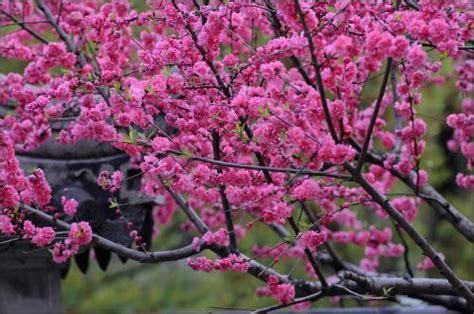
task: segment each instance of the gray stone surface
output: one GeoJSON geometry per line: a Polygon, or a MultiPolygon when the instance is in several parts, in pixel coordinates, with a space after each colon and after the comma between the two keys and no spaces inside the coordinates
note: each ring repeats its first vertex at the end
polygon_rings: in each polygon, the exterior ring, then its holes
{"type": "MultiPolygon", "coordinates": [[[[50,252],[44,250],[40,250],[33,248],[27,243],[18,241],[0,245],[0,314],[35,313],[53,313],[51,314],[61,313],[61,300],[60,279],[59,266],[53,263],[50,252]]],[[[0,239],[0,243],[6,239],[0,239]]]]}

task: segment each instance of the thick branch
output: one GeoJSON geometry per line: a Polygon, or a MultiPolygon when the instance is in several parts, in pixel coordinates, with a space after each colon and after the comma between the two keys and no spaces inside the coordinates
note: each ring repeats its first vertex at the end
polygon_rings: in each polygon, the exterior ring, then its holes
{"type": "MultiPolygon", "coordinates": [[[[265,266],[243,254],[240,255],[251,264],[248,273],[265,282],[270,275],[278,277],[281,283],[289,283],[294,285],[299,295],[310,301],[323,291],[325,296],[349,295],[353,292],[374,295],[385,295],[389,287],[391,295],[406,295],[424,299],[431,302],[435,295],[441,295],[445,301],[449,300],[460,306],[464,303],[455,300],[450,296],[456,296],[457,292],[453,290],[448,280],[429,278],[415,278],[407,279],[396,277],[367,277],[362,274],[344,272],[342,276],[346,280],[341,283],[329,285],[325,290],[320,282],[309,282],[297,280],[281,274],[270,268],[265,266]]],[[[94,234],[93,239],[95,244],[118,254],[143,263],[154,263],[180,260],[198,253],[192,245],[169,251],[145,252],[133,250],[94,234]]],[[[67,231],[71,226],[64,221],[58,220],[44,212],[30,206],[24,205],[25,210],[34,215],[39,219],[47,223],[53,224],[67,231]]],[[[229,251],[222,247],[215,246],[207,247],[202,242],[201,249],[210,249],[220,256],[224,257],[228,255],[229,251]]],[[[472,292],[474,289],[474,282],[463,282],[472,292]]],[[[196,214],[192,208],[185,206],[186,211],[196,214]]]]}
{"type": "MultiPolygon", "coordinates": [[[[419,187],[417,192],[416,179],[416,174],[413,170],[408,177],[393,167],[390,167],[386,169],[389,170],[391,174],[397,177],[415,192],[415,194],[424,200],[436,211],[449,222],[467,239],[472,242],[474,242],[474,223],[460,211],[455,207],[432,186],[428,183],[421,187],[419,187]]],[[[367,156],[367,161],[374,164],[384,167],[385,156],[377,154],[371,151],[368,151],[367,156]]],[[[351,145],[355,148],[360,151],[360,146],[355,141],[351,141],[351,145]]]]}
{"type": "MultiPolygon", "coordinates": [[[[181,260],[199,253],[193,245],[189,245],[178,249],[164,251],[144,252],[129,248],[100,236],[96,234],[93,234],[93,242],[97,245],[107,250],[109,250],[121,256],[143,263],[155,263],[181,260]]],[[[71,229],[71,225],[63,221],[55,219],[55,218],[44,212],[27,205],[22,205],[25,209],[43,222],[53,224],[63,229],[67,230],[71,229]]],[[[201,251],[208,248],[203,242],[200,247],[201,251]]]]}
{"type": "Polygon", "coordinates": [[[418,233],[408,221],[390,204],[388,199],[377,191],[361,174],[358,170],[346,162],[345,168],[353,175],[354,179],[372,198],[375,202],[379,204],[398,225],[407,232],[407,233],[422,250],[425,255],[431,259],[441,273],[452,285],[468,302],[474,309],[474,295],[457,276],[448,265],[440,256],[422,235],[418,233]]]}
{"type": "Polygon", "coordinates": [[[464,299],[459,297],[454,296],[438,295],[427,295],[423,294],[416,297],[418,299],[434,304],[443,306],[449,309],[451,309],[465,313],[470,313],[469,307],[464,299]]]}
{"type": "MultiPolygon", "coordinates": [[[[343,272],[341,276],[351,282],[358,283],[360,287],[354,286],[354,289],[358,289],[358,292],[364,292],[376,295],[382,295],[386,294],[388,289],[393,288],[388,293],[393,296],[396,295],[401,295],[416,296],[422,294],[451,295],[458,295],[448,280],[431,278],[409,278],[409,279],[398,277],[366,277],[350,272],[343,272]]],[[[470,292],[474,291],[474,282],[466,281],[461,282],[466,288],[470,292]]],[[[350,283],[345,285],[352,289],[351,287],[352,283],[350,283]]]]}

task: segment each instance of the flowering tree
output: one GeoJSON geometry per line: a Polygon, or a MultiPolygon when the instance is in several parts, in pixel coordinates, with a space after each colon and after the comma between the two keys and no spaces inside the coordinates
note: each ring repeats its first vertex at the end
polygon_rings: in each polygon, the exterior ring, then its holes
{"type": "MultiPolygon", "coordinates": [[[[0,78],[0,103],[6,113],[0,120],[0,230],[2,235],[26,238],[39,247],[52,247],[54,261],[62,264],[91,242],[125,257],[144,263],[184,260],[196,271],[235,271],[249,274],[265,282],[257,293],[275,298],[278,304],[262,312],[291,305],[305,305],[324,297],[349,297],[361,300],[399,300],[395,297],[403,295],[466,311],[474,308],[474,282],[462,281],[444,258],[413,225],[420,205],[443,217],[470,245],[474,240],[474,224],[429,183],[429,174],[419,166],[425,147],[426,122],[417,113],[417,106],[427,106],[420,89],[428,83],[444,84],[455,79],[461,100],[461,112],[448,112],[444,121],[454,131],[447,148],[462,153],[468,170],[456,176],[456,183],[465,190],[474,188],[474,175],[468,173],[474,162],[474,102],[472,98],[474,74],[473,43],[474,15],[467,0],[319,1],[286,0],[192,1],[149,1],[147,10],[139,13],[131,9],[127,1],[4,0],[0,7],[0,27],[17,26],[1,38],[1,58],[25,60],[24,74],[10,73],[0,78]],[[141,176],[141,191],[149,197],[164,200],[153,208],[157,227],[164,228],[179,210],[187,217],[181,228],[196,237],[188,246],[167,251],[147,251],[140,246],[141,234],[129,226],[137,246],[129,248],[95,234],[86,220],[68,225],[61,217],[74,216],[79,202],[63,196],[61,208],[51,208],[51,190],[41,168],[25,175],[14,152],[33,150],[52,138],[65,145],[87,139],[110,144],[130,155],[141,176]],[[281,240],[246,252],[240,242],[252,236],[258,225],[269,227],[281,240]],[[407,241],[413,241],[426,259],[419,257],[419,270],[437,269],[443,278],[415,277],[408,255],[407,241]],[[378,271],[379,260],[387,258],[404,259],[406,276],[378,271]],[[304,260],[305,275],[300,278],[276,271],[283,260],[304,260]],[[333,244],[360,247],[362,259],[343,260],[333,244]],[[365,86],[377,82],[377,97],[369,100],[364,96],[365,86]],[[51,124],[67,117],[68,124],[58,132],[52,131],[51,124]],[[447,63],[456,65],[447,78],[437,73],[447,63]],[[57,231],[68,230],[66,239],[57,237],[57,231]],[[216,255],[197,256],[207,250],[216,255]],[[394,193],[401,185],[406,193],[394,193]],[[35,226],[31,218],[44,222],[35,226]]],[[[123,174],[118,171],[99,175],[98,183],[113,195],[123,182],[123,174]]],[[[114,203],[110,208],[120,214],[120,204],[114,203]]]]}

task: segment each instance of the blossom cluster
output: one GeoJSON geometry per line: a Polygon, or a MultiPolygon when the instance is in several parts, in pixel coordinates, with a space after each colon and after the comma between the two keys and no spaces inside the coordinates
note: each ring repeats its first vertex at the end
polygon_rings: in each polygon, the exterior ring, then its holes
{"type": "MultiPolygon", "coordinates": [[[[15,153],[33,150],[52,139],[69,146],[84,140],[107,143],[128,154],[141,177],[141,193],[157,202],[152,212],[160,229],[179,220],[181,229],[194,237],[200,229],[195,218],[183,221],[177,210],[185,202],[209,230],[194,238],[196,253],[201,246],[228,247],[252,234],[257,236],[260,223],[274,230],[290,226],[296,235],[285,235],[280,243],[254,244],[254,254],[278,264],[281,260],[304,259],[308,278],[318,278],[306,254],[326,253],[330,244],[356,247],[361,257],[357,265],[366,271],[376,271],[386,258],[400,258],[407,248],[393,234],[388,215],[363,187],[353,183],[345,168],[361,164],[362,178],[376,191],[389,197],[388,202],[410,223],[415,222],[422,202],[414,193],[392,197],[401,176],[418,190],[429,184],[429,174],[419,164],[427,145],[428,124],[417,109],[426,105],[422,93],[424,86],[453,77],[462,96],[459,112],[450,112],[445,123],[454,131],[446,146],[453,152],[460,152],[466,160],[466,170],[456,175],[455,182],[464,189],[474,189],[474,110],[473,93],[474,63],[467,42],[472,39],[474,17],[467,1],[399,1],[357,1],[335,0],[315,3],[304,1],[262,1],[148,1],[147,9],[137,13],[127,0],[99,1],[43,1],[49,10],[61,15],[56,20],[42,23],[48,18],[34,2],[13,0],[0,4],[0,27],[21,16],[24,27],[2,36],[1,58],[20,60],[26,64],[22,73],[8,73],[0,77],[0,235],[20,235],[40,247],[53,245],[54,260],[62,263],[91,242],[94,234],[86,221],[72,224],[65,240],[57,241],[53,227],[34,226],[21,206],[30,205],[49,213],[52,193],[42,168],[25,175],[15,153]],[[389,73],[378,98],[368,102],[363,88],[389,73]],[[362,149],[377,152],[380,162],[362,158],[362,149]],[[446,76],[442,70],[446,59],[458,66],[446,76]]],[[[247,272],[252,265],[233,248],[227,256],[214,260],[202,256],[187,260],[192,270],[247,272]]],[[[295,287],[270,275],[260,294],[270,296],[285,305],[295,298],[295,287]]],[[[117,194],[124,182],[124,173],[103,171],[96,180],[105,191],[117,194]]],[[[61,198],[62,212],[73,218],[80,204],[65,195],[61,198]]],[[[429,269],[431,259],[420,263],[419,269],[429,269]]],[[[130,236],[140,239],[135,229],[130,236]]]]}

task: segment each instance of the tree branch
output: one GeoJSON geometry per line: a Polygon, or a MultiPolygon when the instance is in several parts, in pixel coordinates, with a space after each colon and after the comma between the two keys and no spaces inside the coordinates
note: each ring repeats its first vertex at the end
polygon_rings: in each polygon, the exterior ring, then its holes
{"type": "Polygon", "coordinates": [[[320,291],[315,293],[304,297],[294,299],[293,301],[285,304],[279,304],[259,309],[254,311],[253,313],[257,314],[258,313],[269,313],[270,311],[274,311],[279,309],[286,308],[293,305],[299,304],[305,302],[313,302],[325,296],[325,293],[322,291],[320,291]]]}
{"type": "Polygon", "coordinates": [[[188,218],[195,226],[201,234],[204,234],[210,230],[208,226],[204,223],[199,215],[189,206],[184,198],[180,195],[173,192],[168,185],[160,175],[158,178],[167,191],[175,201],[182,210],[184,211],[188,218]]]}
{"type": "MultiPolygon", "coordinates": [[[[357,283],[360,287],[353,286],[356,291],[364,293],[364,292],[376,295],[382,295],[387,294],[387,289],[392,288],[388,293],[393,296],[398,295],[416,296],[420,294],[453,295],[455,296],[459,294],[452,288],[452,286],[449,281],[444,279],[426,278],[409,278],[409,279],[397,277],[375,277],[363,276],[350,272],[344,272],[340,274],[342,278],[349,280],[349,283],[345,284],[347,286],[352,289],[352,282],[357,283]]],[[[462,281],[462,283],[466,288],[470,292],[474,291],[474,282],[468,281],[462,281]]]]}
{"type": "MultiPolygon", "coordinates": [[[[84,66],[88,63],[85,57],[77,48],[74,42],[67,34],[58,23],[58,21],[53,15],[49,8],[45,5],[43,0],[37,0],[38,6],[43,13],[46,18],[55,30],[66,45],[68,50],[78,56],[80,65],[84,66]]],[[[107,104],[110,108],[111,106],[109,100],[109,96],[105,90],[99,86],[95,86],[95,88],[107,104]]],[[[94,64],[93,63],[94,73],[97,77],[100,77],[100,71],[99,67],[94,64]]]]}
{"type": "Polygon", "coordinates": [[[217,165],[225,167],[246,169],[253,170],[259,170],[271,172],[292,173],[296,174],[314,176],[327,177],[345,180],[350,180],[351,176],[347,176],[329,173],[321,171],[316,171],[308,169],[286,168],[272,167],[256,165],[251,164],[247,164],[228,162],[197,156],[193,156],[188,159],[196,160],[203,162],[217,165]]]}
{"type": "MultiPolygon", "coordinates": [[[[428,182],[422,187],[416,187],[416,174],[413,170],[408,177],[393,167],[386,168],[391,172],[390,173],[398,178],[406,185],[412,189],[416,195],[425,201],[436,211],[451,224],[467,239],[471,242],[474,242],[474,223],[459,210],[455,207],[432,186],[428,182]]],[[[386,156],[374,152],[369,150],[367,153],[367,161],[385,168],[384,163],[386,156]]],[[[360,152],[360,145],[353,140],[348,141],[354,148],[360,152]]]]}
{"type": "MultiPolygon", "coordinates": [[[[97,245],[107,250],[109,250],[121,256],[143,263],[157,263],[161,262],[182,260],[183,259],[194,255],[207,248],[206,243],[201,243],[200,247],[200,251],[196,251],[196,249],[192,244],[178,249],[164,251],[144,252],[129,248],[100,236],[96,234],[93,234],[93,242],[97,245]]],[[[56,219],[50,215],[42,211],[27,205],[22,205],[23,208],[29,213],[33,215],[45,223],[49,223],[57,226],[65,230],[70,230],[71,225],[61,220],[56,219]]]]}
{"type": "Polygon", "coordinates": [[[395,229],[404,248],[404,252],[403,254],[405,266],[405,268],[410,277],[414,277],[414,275],[409,259],[409,248],[404,236],[402,232],[396,222],[394,222],[392,218],[391,221],[395,229]]]}
{"type": "Polygon", "coordinates": [[[193,41],[196,47],[200,53],[202,57],[205,62],[209,67],[213,73],[215,77],[220,88],[227,98],[230,98],[231,96],[230,90],[223,80],[214,64],[206,57],[206,52],[202,46],[198,44],[198,39],[196,34],[191,26],[187,20],[183,17],[183,13],[177,4],[175,0],[171,0],[174,7],[183,18],[186,28],[190,34],[193,41]]]}
{"type": "Polygon", "coordinates": [[[27,24],[26,22],[22,22],[18,20],[13,16],[8,13],[2,9],[0,9],[0,13],[4,14],[6,16],[11,20],[17,25],[27,32],[36,39],[43,43],[47,45],[50,43],[44,38],[28,27],[25,25],[27,24]]]}
{"type": "Polygon", "coordinates": [[[431,259],[441,273],[463,297],[467,300],[474,310],[474,295],[457,276],[448,265],[440,256],[421,234],[419,234],[403,216],[390,204],[388,199],[377,191],[361,174],[359,171],[348,163],[346,163],[345,168],[353,175],[354,179],[372,198],[376,202],[384,209],[391,218],[393,218],[398,225],[407,232],[407,233],[422,250],[425,255],[431,259]]]}
{"type": "Polygon", "coordinates": [[[471,313],[468,306],[466,300],[460,297],[443,295],[435,295],[423,294],[416,297],[418,299],[434,304],[443,306],[449,309],[453,309],[457,311],[460,311],[464,313],[471,313]]]}
{"type": "Polygon", "coordinates": [[[315,50],[312,38],[307,24],[305,20],[304,15],[300,6],[299,0],[295,0],[295,5],[300,19],[304,29],[305,36],[308,40],[309,50],[312,62],[311,62],[315,72],[317,85],[326,119],[327,124],[332,137],[337,144],[338,138],[337,133],[332,122],[332,120],[323,84],[320,67],[318,63],[317,58],[315,54],[315,50]]]}
{"type": "MultiPolygon", "coordinates": [[[[319,266],[317,261],[315,259],[312,252],[306,247],[305,246],[304,250],[306,257],[307,255],[308,260],[310,263],[315,272],[316,276],[317,276],[321,283],[323,288],[327,288],[328,284],[319,266]]],[[[296,236],[300,235],[300,230],[293,217],[288,217],[288,221],[296,236]]]]}
{"type": "MultiPolygon", "coordinates": [[[[330,256],[332,261],[331,265],[333,266],[336,271],[340,271],[346,268],[344,262],[339,255],[331,245],[328,241],[324,245],[324,246],[328,252],[329,256],[330,256]]],[[[301,202],[301,205],[308,219],[311,224],[311,229],[317,231],[319,231],[319,226],[317,217],[315,217],[314,213],[308,208],[304,202],[301,202]]]]}
{"type": "Polygon", "coordinates": [[[356,170],[360,171],[365,160],[367,152],[370,142],[372,134],[376,121],[378,117],[379,110],[384,96],[386,88],[390,75],[393,59],[392,58],[388,58],[384,75],[383,80],[378,96],[371,118],[365,139],[362,149],[360,153],[359,161],[356,170]]]}
{"type": "MultiPolygon", "coordinates": [[[[230,247],[231,251],[237,251],[237,242],[234,227],[232,214],[229,201],[225,192],[225,186],[221,184],[219,186],[219,192],[224,213],[225,216],[227,229],[229,237],[230,247]]],[[[214,156],[214,160],[218,161],[221,159],[220,152],[220,137],[217,131],[215,129],[212,133],[212,143],[214,156]]],[[[222,169],[217,169],[218,173],[222,173],[222,169]]]]}
{"type": "MultiPolygon", "coordinates": [[[[424,278],[416,278],[406,279],[397,277],[369,276],[347,271],[342,273],[341,277],[347,280],[340,283],[330,284],[325,290],[320,282],[310,282],[297,280],[281,274],[272,269],[265,266],[241,253],[242,258],[250,263],[248,273],[265,282],[270,275],[276,276],[281,283],[289,283],[294,285],[299,295],[304,297],[295,299],[293,304],[305,301],[312,301],[324,291],[324,296],[351,295],[350,291],[363,294],[380,295],[386,295],[388,287],[390,295],[405,295],[417,298],[421,295],[420,299],[425,299],[430,302],[435,302],[438,295],[442,296],[442,299],[451,303],[457,300],[452,297],[457,295],[457,291],[453,290],[451,285],[446,279],[424,278]]],[[[120,255],[142,263],[155,263],[180,260],[198,253],[192,245],[174,250],[150,252],[144,252],[131,249],[94,234],[93,239],[95,244],[120,255]]],[[[70,228],[69,224],[53,217],[42,211],[27,205],[22,205],[24,209],[46,223],[52,224],[66,230],[70,228]]],[[[201,251],[208,248],[223,257],[227,256],[230,252],[223,247],[215,246],[206,247],[205,243],[201,243],[201,251]]],[[[472,291],[474,290],[474,282],[463,281],[463,284],[472,291]]],[[[181,204],[187,212],[195,212],[191,207],[181,204]]],[[[463,302],[457,301],[457,305],[462,307],[463,302]]]]}

